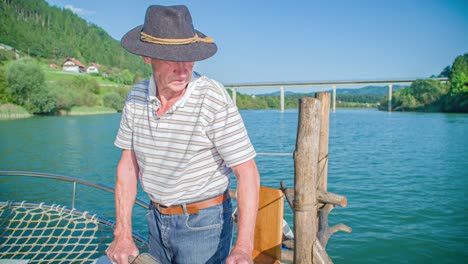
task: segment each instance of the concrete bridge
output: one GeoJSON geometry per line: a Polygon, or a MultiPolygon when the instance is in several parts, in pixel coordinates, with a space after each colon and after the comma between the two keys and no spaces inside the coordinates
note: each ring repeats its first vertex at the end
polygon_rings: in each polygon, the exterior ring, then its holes
{"type": "MultiPolygon", "coordinates": [[[[342,86],[340,87],[347,86],[382,85],[388,86],[388,109],[391,109],[392,103],[391,105],[392,93],[393,85],[398,84],[405,85],[410,85],[418,79],[394,79],[392,80],[387,79],[383,80],[371,80],[349,81],[327,81],[305,82],[280,82],[258,83],[240,83],[224,84],[225,88],[229,88],[233,91],[232,96],[233,101],[236,102],[236,93],[237,89],[248,88],[256,88],[275,87],[279,87],[280,93],[280,110],[284,112],[284,92],[286,88],[299,87],[331,87],[333,91],[331,104],[333,112],[337,111],[336,110],[336,95],[337,85],[342,86]]],[[[431,78],[440,82],[444,82],[448,81],[448,78],[431,78]]],[[[420,79],[425,79],[423,78],[417,78],[420,79]]]]}

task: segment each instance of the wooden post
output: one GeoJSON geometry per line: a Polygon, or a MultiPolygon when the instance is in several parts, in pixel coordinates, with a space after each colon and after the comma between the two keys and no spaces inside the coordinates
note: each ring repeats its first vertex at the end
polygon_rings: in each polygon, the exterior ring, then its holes
{"type": "Polygon", "coordinates": [[[316,93],[315,96],[321,103],[321,117],[320,134],[319,147],[318,166],[319,170],[318,175],[317,189],[327,192],[328,165],[328,156],[329,134],[329,123],[330,101],[330,93],[326,92],[316,93]]]}
{"type": "Polygon", "coordinates": [[[294,232],[295,236],[294,245],[294,263],[300,264],[303,263],[311,264],[312,260],[313,245],[317,236],[317,207],[316,186],[318,171],[319,140],[321,120],[321,105],[320,101],[314,98],[303,98],[299,100],[299,112],[298,129],[296,145],[296,149],[294,153],[295,171],[295,184],[294,188],[295,192],[294,209],[294,232]]]}
{"type": "MultiPolygon", "coordinates": [[[[321,107],[320,112],[321,117],[319,145],[318,164],[318,172],[316,185],[317,192],[317,196],[321,193],[327,193],[328,169],[328,156],[329,134],[329,123],[330,97],[330,93],[326,92],[322,92],[320,93],[316,93],[315,96],[321,103],[321,107]]],[[[318,250],[317,245],[318,240],[314,242],[314,254],[315,259],[328,259],[323,257],[319,258],[315,256],[328,256],[323,246],[322,245],[323,250],[318,250]],[[323,251],[325,254],[316,254],[323,251]]],[[[319,230],[319,226],[320,222],[319,214],[315,215],[316,230],[319,230]]],[[[317,202],[319,200],[317,197],[317,202]]]]}

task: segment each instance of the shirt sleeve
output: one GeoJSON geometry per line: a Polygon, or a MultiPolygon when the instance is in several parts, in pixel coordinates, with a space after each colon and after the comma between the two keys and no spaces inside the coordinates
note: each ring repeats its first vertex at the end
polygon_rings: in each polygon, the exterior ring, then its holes
{"type": "Polygon", "coordinates": [[[130,103],[128,97],[127,100],[123,109],[121,118],[120,125],[116,138],[115,137],[114,145],[122,149],[133,149],[133,116],[132,105],[134,105],[130,103]]]}
{"type": "Polygon", "coordinates": [[[241,116],[235,104],[229,99],[227,103],[216,112],[213,120],[206,132],[214,144],[218,152],[221,156],[228,167],[232,167],[254,158],[256,153],[251,143],[241,116]]]}

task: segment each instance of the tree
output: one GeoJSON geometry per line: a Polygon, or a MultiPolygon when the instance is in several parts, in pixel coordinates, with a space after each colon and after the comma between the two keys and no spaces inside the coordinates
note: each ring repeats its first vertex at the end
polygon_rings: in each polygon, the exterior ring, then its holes
{"type": "Polygon", "coordinates": [[[99,85],[95,79],[91,79],[84,77],[75,77],[72,81],[69,88],[73,91],[74,99],[74,106],[93,106],[98,104],[98,96],[100,88],[99,85]]]}
{"type": "MultiPolygon", "coordinates": [[[[410,87],[401,89],[395,92],[392,97],[392,111],[441,111],[441,100],[446,93],[446,89],[439,81],[431,79],[418,79],[410,87]]],[[[380,103],[379,109],[383,110],[387,110],[387,96],[380,103]]]]}
{"type": "Polygon", "coordinates": [[[112,93],[106,93],[103,97],[103,105],[106,107],[112,108],[120,112],[123,108],[125,103],[125,98],[121,97],[118,93],[114,92],[110,92],[112,93]]]}
{"type": "Polygon", "coordinates": [[[0,67],[0,104],[7,103],[11,101],[11,97],[6,93],[7,84],[6,79],[4,67],[0,67]]]}
{"type": "Polygon", "coordinates": [[[451,71],[451,67],[450,66],[446,66],[442,72],[440,73],[438,77],[449,77],[451,71]]]}
{"type": "Polygon", "coordinates": [[[54,95],[56,107],[56,111],[64,110],[69,111],[72,107],[77,106],[94,106],[99,104],[99,99],[100,87],[96,80],[87,77],[81,76],[77,76],[70,80],[61,80],[54,83],[50,86],[51,93],[54,95]]]}
{"type": "Polygon", "coordinates": [[[135,75],[131,73],[128,69],[124,69],[121,73],[120,78],[121,78],[121,82],[126,85],[130,85],[133,84],[135,77],[135,75]]]}
{"type": "Polygon", "coordinates": [[[421,79],[415,81],[409,88],[410,94],[414,97],[418,104],[422,106],[426,106],[434,103],[438,101],[443,94],[443,90],[439,81],[434,80],[430,79],[421,79]]]}
{"type": "Polygon", "coordinates": [[[444,111],[453,112],[468,112],[468,53],[457,57],[454,62],[449,76],[450,84],[449,92],[444,99],[444,111]]]}
{"type": "Polygon", "coordinates": [[[451,86],[450,91],[451,95],[466,93],[468,93],[468,53],[467,53],[462,56],[458,56],[455,60],[452,66],[452,69],[449,78],[450,78],[451,86]]]}
{"type": "Polygon", "coordinates": [[[71,89],[71,85],[69,80],[65,81],[62,80],[51,84],[50,87],[51,92],[54,96],[56,101],[55,102],[56,111],[59,111],[64,110],[69,111],[74,105],[75,107],[75,102],[73,89],[71,89]]]}
{"type": "MultiPolygon", "coordinates": [[[[413,111],[417,108],[421,106],[414,97],[411,93],[409,88],[405,88],[397,91],[393,94],[392,99],[392,103],[393,111],[401,111],[408,110],[413,111]]],[[[381,104],[384,107],[386,107],[386,102],[382,101],[381,104]]]]}
{"type": "Polygon", "coordinates": [[[6,89],[6,93],[11,97],[12,103],[22,106],[31,113],[48,113],[52,111],[54,107],[54,99],[47,89],[45,82],[45,76],[37,62],[30,59],[23,59],[11,63],[7,70],[7,82],[8,86],[6,89]]]}

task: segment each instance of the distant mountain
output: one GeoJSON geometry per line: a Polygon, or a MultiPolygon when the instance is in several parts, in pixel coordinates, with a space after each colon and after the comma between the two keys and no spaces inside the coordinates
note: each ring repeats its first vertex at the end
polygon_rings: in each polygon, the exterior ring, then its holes
{"type": "MultiPolygon", "coordinates": [[[[280,92],[278,91],[275,92],[262,94],[257,94],[254,96],[280,96],[280,92]]],[[[289,91],[285,91],[284,94],[286,96],[294,96],[299,95],[304,93],[297,93],[289,91]]]]}
{"type": "MultiPolygon", "coordinates": [[[[337,87],[337,95],[379,95],[383,96],[388,95],[388,86],[364,86],[366,87],[358,88],[341,88],[337,87]]],[[[313,93],[315,92],[305,93],[297,93],[289,91],[285,91],[285,96],[311,95],[315,94],[313,93]]],[[[276,90],[276,92],[261,94],[255,95],[258,96],[280,96],[280,92],[276,90]]],[[[407,87],[407,86],[398,85],[394,85],[392,88],[394,92],[395,91],[402,88],[407,87]]],[[[329,92],[333,92],[330,88],[329,92]]]]}

